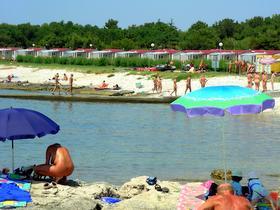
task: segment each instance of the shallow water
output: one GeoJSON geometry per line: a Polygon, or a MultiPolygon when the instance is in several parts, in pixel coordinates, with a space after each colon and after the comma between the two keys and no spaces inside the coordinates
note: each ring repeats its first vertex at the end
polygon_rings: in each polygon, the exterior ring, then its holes
{"type": "MultiPolygon", "coordinates": [[[[168,104],[159,104],[99,103],[59,102],[6,99],[0,99],[0,108],[15,107],[22,107],[37,110],[50,117],[61,126],[61,131],[56,135],[50,135],[34,140],[19,140],[15,142],[15,160],[16,166],[24,166],[33,164],[44,163],[45,150],[49,144],[58,142],[67,147],[70,151],[76,167],[72,178],[88,181],[107,181],[118,185],[134,177],[141,175],[156,176],[160,179],[183,180],[207,180],[212,169],[217,168],[222,168],[225,160],[228,168],[239,169],[245,174],[252,170],[257,171],[266,186],[270,188],[280,187],[279,145],[280,141],[280,116],[274,112],[268,112],[257,115],[237,116],[188,118],[182,113],[172,112],[168,104]],[[224,150],[226,155],[224,159],[224,150]]],[[[0,143],[0,167],[11,167],[11,141],[0,143]]]]}

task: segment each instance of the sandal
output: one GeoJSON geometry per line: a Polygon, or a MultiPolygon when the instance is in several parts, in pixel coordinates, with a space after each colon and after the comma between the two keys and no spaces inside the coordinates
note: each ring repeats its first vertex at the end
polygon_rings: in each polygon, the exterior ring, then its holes
{"type": "Polygon", "coordinates": [[[52,180],[51,184],[53,188],[57,188],[57,183],[53,181],[52,180]]]}
{"type": "Polygon", "coordinates": [[[159,184],[155,184],[155,190],[160,191],[162,191],[162,189],[160,185],[159,184]]]}
{"type": "Polygon", "coordinates": [[[169,191],[170,190],[166,187],[163,187],[162,190],[163,193],[168,193],[169,191]]]}
{"type": "Polygon", "coordinates": [[[48,183],[45,183],[43,187],[44,187],[45,190],[52,188],[52,185],[48,183]]]}

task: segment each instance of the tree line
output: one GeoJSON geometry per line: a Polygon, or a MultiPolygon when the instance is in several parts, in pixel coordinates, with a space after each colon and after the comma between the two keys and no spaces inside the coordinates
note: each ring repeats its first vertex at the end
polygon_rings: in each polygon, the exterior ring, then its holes
{"type": "Polygon", "coordinates": [[[45,23],[41,25],[32,25],[29,23],[14,25],[4,23],[0,24],[0,47],[15,47],[28,48],[33,46],[47,48],[68,48],[72,49],[83,48],[92,48],[97,49],[114,48],[127,50],[134,49],[149,49],[153,48],[158,49],[177,49],[181,50],[188,49],[210,49],[217,48],[219,42],[223,42],[223,49],[280,49],[280,14],[269,17],[254,17],[243,22],[238,22],[232,19],[224,19],[213,24],[209,25],[201,21],[195,23],[185,30],[181,30],[176,27],[173,22],[165,23],[159,20],[156,22],[146,23],[142,25],[132,25],[126,28],[119,28],[117,20],[109,19],[103,27],[75,24],[71,21],[65,22],[64,21],[58,22],[45,23]]]}

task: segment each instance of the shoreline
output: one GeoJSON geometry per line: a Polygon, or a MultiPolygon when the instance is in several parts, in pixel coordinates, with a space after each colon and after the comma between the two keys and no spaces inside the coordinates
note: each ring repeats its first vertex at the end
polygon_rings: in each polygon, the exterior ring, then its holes
{"type": "MultiPolygon", "coordinates": [[[[56,70],[50,69],[41,69],[22,67],[15,67],[0,65],[0,79],[5,80],[9,74],[15,75],[11,83],[4,82],[0,83],[0,89],[5,90],[13,90],[28,91],[25,93],[20,94],[14,93],[4,94],[0,92],[0,98],[15,98],[20,99],[43,100],[66,101],[103,102],[145,103],[170,103],[180,96],[184,95],[186,83],[186,80],[177,81],[178,96],[170,95],[173,88],[173,81],[170,79],[162,79],[162,83],[163,89],[162,93],[155,93],[152,91],[153,87],[153,82],[150,75],[145,76],[139,75],[130,75],[126,73],[120,72],[112,74],[92,74],[68,71],[63,69],[56,70]],[[73,95],[66,95],[65,92],[68,87],[68,81],[60,81],[62,85],[61,90],[62,94],[55,93],[55,95],[50,94],[54,86],[54,81],[50,79],[56,73],[63,75],[65,72],[67,75],[74,74],[73,95]],[[109,84],[109,89],[101,90],[95,90],[94,87],[102,83],[102,80],[109,84]],[[118,84],[122,88],[119,90],[112,90],[113,85],[118,84]],[[137,83],[142,84],[141,88],[137,87],[137,83]]],[[[236,85],[245,87],[247,83],[247,78],[244,76],[235,75],[235,76],[230,75],[228,76],[214,77],[208,78],[206,86],[229,85],[236,85]]],[[[267,94],[273,97],[280,97],[280,83],[274,83],[275,91],[270,91],[270,83],[268,83],[268,89],[267,94]]],[[[192,90],[196,90],[200,88],[199,79],[192,79],[192,90]]]]}
{"type": "Polygon", "coordinates": [[[37,95],[31,94],[33,95],[25,94],[0,94],[0,98],[8,98],[33,100],[55,101],[59,101],[78,102],[102,102],[123,103],[141,103],[164,104],[168,104],[175,100],[177,98],[175,97],[153,98],[149,97],[126,96],[65,96],[59,95],[61,96],[55,95],[56,96],[48,95],[37,95]]]}
{"type": "MultiPolygon", "coordinates": [[[[153,93],[153,81],[151,78],[152,75],[132,75],[127,72],[118,72],[111,74],[106,73],[102,74],[88,73],[82,73],[78,72],[68,71],[64,69],[41,69],[22,67],[9,67],[9,69],[4,65],[0,65],[0,79],[7,80],[7,75],[14,75],[12,82],[24,82],[28,81],[29,84],[40,84],[48,86],[52,88],[54,86],[54,82],[51,78],[57,73],[59,74],[61,78],[64,73],[68,75],[73,74],[74,76],[73,86],[75,89],[83,87],[88,87],[90,90],[99,85],[104,81],[110,85],[107,87],[112,89],[115,84],[118,84],[121,90],[129,91],[133,91],[133,95],[142,94],[153,94],[153,97],[164,97],[169,96],[173,90],[173,79],[166,79],[162,78],[162,93],[153,93]]],[[[229,76],[209,77],[206,86],[227,85],[232,85],[247,86],[247,79],[245,76],[233,75],[227,75],[229,76]]],[[[177,94],[179,96],[184,95],[186,86],[187,73],[186,78],[176,83],[178,88],[177,94]]],[[[200,89],[200,84],[199,79],[193,77],[192,82],[192,90],[200,89]]],[[[60,81],[62,85],[67,86],[69,82],[61,80],[60,81]]],[[[280,89],[280,84],[275,83],[275,89],[280,89]]],[[[158,74],[155,71],[154,75],[158,74]]]]}

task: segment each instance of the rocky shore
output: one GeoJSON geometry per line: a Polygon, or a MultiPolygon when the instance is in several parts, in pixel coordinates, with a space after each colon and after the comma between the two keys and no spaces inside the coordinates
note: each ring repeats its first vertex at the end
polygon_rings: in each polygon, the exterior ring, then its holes
{"type": "MultiPolygon", "coordinates": [[[[144,210],[150,209],[175,210],[178,203],[178,200],[182,185],[178,182],[164,181],[158,181],[158,184],[162,187],[168,188],[170,192],[157,191],[153,185],[148,185],[146,182],[146,176],[140,176],[132,179],[119,187],[111,185],[107,183],[96,183],[88,184],[81,182],[70,182],[69,185],[60,185],[56,188],[44,189],[44,182],[36,182],[32,183],[31,193],[33,202],[28,205],[26,209],[45,209],[49,210],[54,209],[66,209],[73,210],[77,209],[82,210],[98,209],[107,210],[121,210],[146,209],[144,210]],[[119,198],[122,200],[115,204],[107,204],[100,199],[103,197],[112,197],[119,198]]],[[[195,187],[202,183],[189,183],[195,187]]]]}

